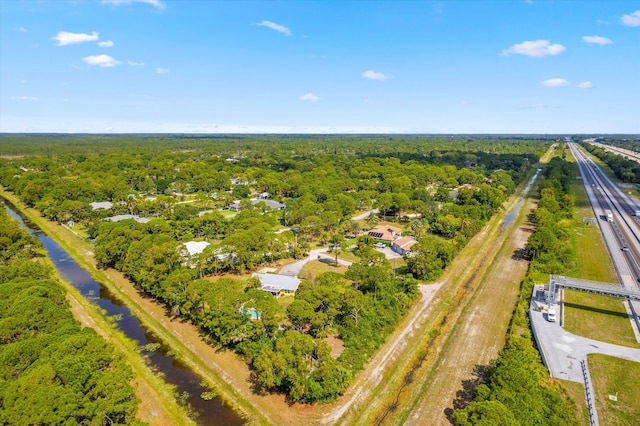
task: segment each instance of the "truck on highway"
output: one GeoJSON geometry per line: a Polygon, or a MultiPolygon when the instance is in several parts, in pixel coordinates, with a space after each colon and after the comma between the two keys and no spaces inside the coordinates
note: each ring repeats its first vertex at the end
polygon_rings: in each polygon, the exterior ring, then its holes
{"type": "Polygon", "coordinates": [[[613,222],[613,215],[611,210],[607,209],[605,211],[606,220],[609,222],[613,222]]]}
{"type": "Polygon", "coordinates": [[[547,320],[550,322],[556,322],[557,318],[557,317],[555,309],[556,308],[550,307],[547,312],[547,320]]]}

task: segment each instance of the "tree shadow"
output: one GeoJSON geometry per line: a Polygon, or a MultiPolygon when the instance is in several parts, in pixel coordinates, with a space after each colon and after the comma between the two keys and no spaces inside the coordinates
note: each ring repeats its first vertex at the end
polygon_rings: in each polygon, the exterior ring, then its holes
{"type": "Polygon", "coordinates": [[[332,258],[323,257],[318,259],[319,262],[326,264],[330,266],[336,267],[340,266],[338,262],[337,264],[334,258],[332,258]]]}
{"type": "Polygon", "coordinates": [[[472,400],[474,395],[475,389],[484,381],[488,367],[487,365],[482,365],[476,364],[472,374],[472,378],[461,381],[462,389],[458,390],[455,398],[452,403],[452,407],[445,408],[444,413],[448,420],[452,425],[456,424],[453,418],[454,411],[456,410],[465,408],[472,400]]]}
{"type": "Polygon", "coordinates": [[[512,260],[520,261],[524,261],[531,260],[531,256],[529,252],[526,248],[517,248],[513,253],[511,257],[512,260]]]}
{"type": "Polygon", "coordinates": [[[265,396],[270,394],[273,392],[270,392],[259,382],[258,377],[256,373],[252,371],[249,376],[247,380],[253,393],[260,396],[265,396]]]}
{"type": "MultiPolygon", "coordinates": [[[[257,374],[252,370],[247,381],[250,385],[251,390],[255,395],[262,396],[272,395],[276,394],[282,395],[284,391],[276,389],[270,389],[263,386],[258,379],[257,374]]],[[[305,404],[293,400],[287,395],[285,395],[285,403],[290,407],[291,407],[297,404],[305,404]]]]}
{"type": "MultiPolygon", "coordinates": [[[[604,314],[612,316],[615,316],[627,319],[630,316],[625,312],[619,312],[611,311],[606,309],[602,309],[568,302],[564,302],[564,306],[590,312],[604,314]]],[[[621,301],[624,299],[620,299],[621,301]]]]}

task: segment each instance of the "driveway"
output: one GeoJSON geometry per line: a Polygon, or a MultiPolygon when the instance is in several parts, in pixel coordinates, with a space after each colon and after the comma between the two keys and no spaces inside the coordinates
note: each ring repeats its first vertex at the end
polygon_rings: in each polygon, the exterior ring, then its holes
{"type": "Polygon", "coordinates": [[[376,209],[370,210],[361,214],[357,215],[352,217],[352,220],[363,220],[367,218],[370,214],[375,214],[379,213],[379,211],[376,207],[376,209]]]}
{"type": "Polygon", "coordinates": [[[386,259],[390,260],[400,258],[403,256],[395,252],[389,247],[384,247],[386,248],[375,248],[375,250],[379,251],[385,255],[386,259]]]}
{"type": "MultiPolygon", "coordinates": [[[[324,259],[335,260],[335,258],[332,254],[328,253],[328,248],[322,248],[320,249],[316,249],[309,252],[308,256],[291,264],[286,265],[280,270],[279,275],[298,276],[304,265],[310,261],[324,259]]],[[[346,261],[338,258],[338,263],[341,265],[348,266],[352,264],[352,262],[346,261]]]]}

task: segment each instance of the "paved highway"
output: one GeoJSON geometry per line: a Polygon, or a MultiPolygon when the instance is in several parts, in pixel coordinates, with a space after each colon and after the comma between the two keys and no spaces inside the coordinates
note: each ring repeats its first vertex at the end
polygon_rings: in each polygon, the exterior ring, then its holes
{"type": "Polygon", "coordinates": [[[595,139],[587,139],[584,141],[593,145],[604,149],[611,152],[622,156],[635,161],[640,162],[640,154],[636,152],[621,148],[609,145],[602,144],[595,142],[595,139]]]}
{"type": "MultiPolygon", "coordinates": [[[[640,217],[634,215],[640,208],[638,202],[631,199],[618,188],[582,150],[575,143],[568,143],[569,147],[578,164],[586,191],[604,238],[607,247],[610,253],[621,284],[625,288],[640,289],[640,217]],[[614,221],[608,221],[604,210],[611,210],[614,221]]],[[[640,312],[640,303],[634,302],[626,308],[636,313],[640,312]]]]}

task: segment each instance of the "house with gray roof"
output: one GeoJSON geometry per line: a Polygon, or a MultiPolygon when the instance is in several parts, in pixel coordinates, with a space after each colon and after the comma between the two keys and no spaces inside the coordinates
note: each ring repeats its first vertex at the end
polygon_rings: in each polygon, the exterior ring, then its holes
{"type": "Polygon", "coordinates": [[[393,241],[391,248],[393,251],[401,255],[404,255],[410,253],[412,246],[418,242],[416,240],[410,237],[403,237],[393,241]]]}
{"type": "Polygon", "coordinates": [[[118,215],[110,217],[103,219],[104,220],[114,222],[118,222],[124,220],[133,219],[138,222],[141,223],[146,223],[150,221],[150,219],[148,218],[139,217],[138,215],[126,214],[122,215],[118,215]]]}
{"type": "MultiPolygon", "coordinates": [[[[269,208],[273,210],[284,210],[287,206],[274,200],[268,199],[253,198],[249,200],[254,206],[259,203],[263,203],[269,208]]],[[[240,211],[241,207],[240,208],[241,201],[237,200],[230,204],[229,209],[235,211],[240,211]]]]}
{"type": "Polygon", "coordinates": [[[253,277],[257,277],[261,284],[260,289],[271,293],[276,297],[289,294],[293,295],[297,289],[301,280],[298,278],[289,276],[273,274],[253,274],[253,277]]]}

